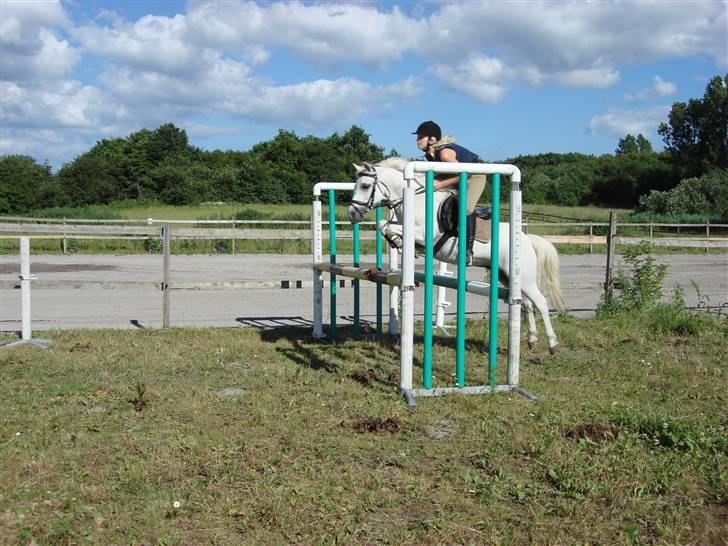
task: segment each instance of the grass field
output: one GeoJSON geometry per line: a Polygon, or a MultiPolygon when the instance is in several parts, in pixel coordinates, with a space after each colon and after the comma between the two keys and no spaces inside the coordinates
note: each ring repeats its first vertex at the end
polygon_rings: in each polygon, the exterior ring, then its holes
{"type": "MultiPolygon", "coordinates": [[[[728,376],[725,366],[728,326],[724,317],[704,323],[699,334],[659,333],[648,317],[621,315],[608,319],[555,319],[563,350],[555,356],[523,347],[521,384],[541,397],[535,404],[518,395],[422,399],[411,413],[397,392],[398,344],[344,338],[331,344],[311,341],[309,329],[256,330],[232,329],[48,332],[52,349],[0,348],[0,461],[0,544],[585,544],[725,544],[728,533],[728,376]]],[[[468,380],[482,382],[486,324],[469,321],[468,380]]],[[[453,382],[454,339],[438,337],[435,352],[435,385],[449,385],[453,382]]]]}

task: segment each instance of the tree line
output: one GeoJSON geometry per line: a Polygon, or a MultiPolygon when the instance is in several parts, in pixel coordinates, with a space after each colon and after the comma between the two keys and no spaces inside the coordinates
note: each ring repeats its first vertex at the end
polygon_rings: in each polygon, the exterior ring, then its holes
{"type": "MultiPolygon", "coordinates": [[[[352,163],[373,162],[398,153],[374,144],[363,129],[355,125],[342,134],[335,133],[328,137],[300,136],[282,129],[276,136],[245,151],[206,151],[191,145],[185,131],[168,122],[154,130],[142,129],[123,138],[104,139],[53,174],[51,166],[24,155],[0,156],[0,214],[23,214],[50,207],[74,207],[130,201],[155,201],[178,206],[213,201],[248,203],[309,203],[314,183],[324,180],[341,181],[352,179],[352,163]]],[[[728,219],[728,75],[711,79],[702,98],[673,104],[667,120],[658,127],[666,149],[656,153],[643,135],[627,135],[618,142],[615,153],[598,156],[575,153],[526,155],[500,160],[522,168],[524,202],[542,204],[616,206],[641,209],[663,214],[700,214],[728,219]]]]}

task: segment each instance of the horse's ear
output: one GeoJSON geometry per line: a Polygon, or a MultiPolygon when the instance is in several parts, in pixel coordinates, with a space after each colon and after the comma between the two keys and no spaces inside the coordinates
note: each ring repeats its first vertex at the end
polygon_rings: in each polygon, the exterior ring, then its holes
{"type": "Polygon", "coordinates": [[[364,168],[366,172],[375,172],[375,168],[370,163],[366,162],[364,162],[364,168]]]}
{"type": "Polygon", "coordinates": [[[355,168],[356,174],[358,174],[364,171],[364,167],[362,167],[356,164],[357,163],[352,163],[353,167],[355,168]]]}

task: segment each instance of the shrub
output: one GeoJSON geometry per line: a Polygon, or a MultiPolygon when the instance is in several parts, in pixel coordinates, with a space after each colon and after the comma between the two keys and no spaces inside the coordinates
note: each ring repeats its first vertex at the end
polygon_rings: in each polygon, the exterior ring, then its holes
{"type": "Polygon", "coordinates": [[[728,169],[716,169],[700,177],[684,179],[674,189],[667,191],[652,191],[640,199],[639,210],[656,214],[679,215],[691,214],[700,215],[706,215],[724,220],[728,218],[728,169]]]}
{"type": "Polygon", "coordinates": [[[236,220],[266,220],[271,219],[272,215],[271,213],[263,212],[259,210],[252,208],[243,208],[238,211],[232,215],[231,219],[236,220]]]}
{"type": "Polygon", "coordinates": [[[637,245],[627,248],[624,254],[625,263],[631,269],[629,273],[621,269],[617,272],[613,285],[619,292],[615,294],[612,289],[609,294],[603,297],[597,309],[597,315],[614,314],[623,311],[636,311],[647,310],[656,306],[662,297],[662,282],[667,272],[667,266],[663,264],[656,264],[655,259],[651,254],[653,245],[646,240],[637,245]]]}
{"type": "Polygon", "coordinates": [[[28,216],[39,218],[57,218],[80,219],[102,220],[105,219],[122,219],[121,214],[115,210],[107,206],[98,206],[91,205],[79,207],[56,207],[33,210],[28,216]]]}
{"type": "Polygon", "coordinates": [[[711,325],[712,319],[710,315],[690,312],[686,307],[681,287],[677,286],[674,290],[672,302],[655,305],[646,317],[648,329],[652,332],[660,334],[672,334],[680,336],[694,336],[699,334],[711,325]]]}

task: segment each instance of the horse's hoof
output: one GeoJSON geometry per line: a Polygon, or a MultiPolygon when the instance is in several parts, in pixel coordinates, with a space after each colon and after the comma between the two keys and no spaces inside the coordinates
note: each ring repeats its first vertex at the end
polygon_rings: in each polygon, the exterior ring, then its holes
{"type": "Polygon", "coordinates": [[[530,340],[529,339],[528,344],[529,349],[533,350],[536,346],[536,341],[532,341],[530,340]]]}
{"type": "Polygon", "coordinates": [[[555,345],[550,347],[549,350],[550,354],[554,355],[555,354],[559,351],[559,345],[557,344],[555,345]]]}

